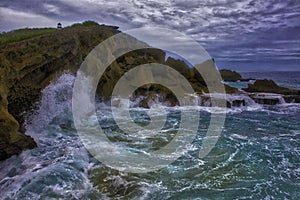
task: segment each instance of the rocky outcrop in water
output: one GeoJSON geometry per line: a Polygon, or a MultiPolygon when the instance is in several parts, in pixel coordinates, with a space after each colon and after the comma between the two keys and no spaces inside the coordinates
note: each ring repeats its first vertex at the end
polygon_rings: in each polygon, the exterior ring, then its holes
{"type": "Polygon", "coordinates": [[[238,73],[236,71],[221,69],[223,70],[220,70],[221,75],[223,80],[226,81],[237,81],[242,79],[242,76],[238,73]]]}
{"type": "Polygon", "coordinates": [[[272,80],[269,80],[266,79],[262,80],[256,80],[253,84],[249,84],[248,87],[243,89],[244,91],[249,92],[256,92],[273,93],[287,95],[300,95],[300,91],[279,86],[272,80]]]}
{"type": "Polygon", "coordinates": [[[279,86],[272,80],[268,80],[267,79],[263,80],[257,80],[252,84],[248,84],[248,87],[243,89],[245,91],[251,93],[262,93],[261,95],[257,94],[251,95],[257,103],[266,104],[272,105],[280,103],[278,99],[279,95],[275,95],[273,94],[278,94],[282,95],[282,98],[284,98],[285,102],[289,103],[293,102],[294,103],[300,103],[300,90],[291,89],[279,86]],[[270,95],[266,94],[264,93],[271,93],[270,95]]]}
{"type": "Polygon", "coordinates": [[[242,77],[238,72],[231,70],[222,69],[221,71],[220,69],[220,72],[221,76],[224,81],[232,82],[243,81],[248,81],[253,80],[255,79],[247,78],[249,79],[242,78],[242,77]]]}
{"type": "Polygon", "coordinates": [[[278,94],[266,93],[253,93],[255,94],[250,94],[250,96],[255,102],[259,104],[270,105],[275,105],[285,103],[285,101],[282,96],[278,94]]]}

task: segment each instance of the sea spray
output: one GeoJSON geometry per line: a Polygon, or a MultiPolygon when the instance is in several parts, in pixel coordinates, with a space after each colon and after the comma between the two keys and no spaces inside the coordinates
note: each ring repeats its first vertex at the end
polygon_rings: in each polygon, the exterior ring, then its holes
{"type": "Polygon", "coordinates": [[[0,181],[0,194],[3,199],[39,199],[60,198],[79,199],[92,197],[94,196],[101,197],[98,191],[94,189],[88,178],[88,169],[90,165],[89,157],[88,153],[82,144],[72,125],[71,101],[72,97],[72,87],[74,80],[74,76],[70,74],[63,74],[60,78],[52,83],[43,90],[41,100],[39,103],[39,108],[27,117],[26,124],[27,133],[33,137],[38,142],[38,148],[28,151],[23,152],[20,156],[11,158],[1,163],[0,172],[7,176],[0,181]]]}
{"type": "MultiPolygon", "coordinates": [[[[26,120],[27,133],[34,137],[38,144],[38,148],[24,152],[19,156],[14,156],[0,163],[0,194],[2,199],[48,199],[52,198],[71,199],[107,199],[111,198],[126,199],[158,199],[162,197],[173,199],[192,198],[239,198],[248,199],[253,198],[262,199],[267,198],[296,199],[300,196],[298,179],[300,172],[299,130],[300,110],[299,104],[288,104],[284,103],[269,106],[259,105],[247,96],[238,95],[227,96],[228,101],[245,100],[245,106],[229,108],[225,111],[215,107],[200,106],[200,97],[188,97],[187,101],[192,101],[196,104],[182,109],[195,109],[202,113],[197,136],[188,152],[170,165],[158,171],[146,174],[131,174],[114,171],[91,158],[78,137],[72,123],[71,102],[72,86],[74,78],[71,74],[65,74],[56,81],[50,84],[44,91],[38,108],[26,120]],[[223,133],[215,147],[209,155],[202,159],[198,159],[198,151],[201,146],[201,140],[205,134],[210,117],[211,112],[227,112],[227,117],[223,133]]],[[[97,112],[97,117],[94,122],[98,121],[106,130],[106,134],[112,141],[129,147],[133,150],[147,152],[165,145],[176,133],[180,119],[180,113],[177,107],[165,108],[171,113],[172,117],[168,119],[165,130],[159,133],[152,133],[145,135],[141,132],[130,138],[119,131],[115,124],[109,108],[110,105],[100,102],[95,105],[97,112]]],[[[132,117],[141,123],[147,123],[147,109],[141,108],[132,108],[132,117]]]]}

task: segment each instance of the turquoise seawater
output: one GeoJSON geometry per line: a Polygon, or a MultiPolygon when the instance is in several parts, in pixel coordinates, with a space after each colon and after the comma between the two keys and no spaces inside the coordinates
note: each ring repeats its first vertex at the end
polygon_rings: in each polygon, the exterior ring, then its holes
{"type": "MultiPolygon", "coordinates": [[[[198,154],[210,120],[213,109],[195,106],[191,109],[200,113],[199,127],[194,140],[190,146],[189,151],[171,164],[159,170],[143,174],[120,172],[104,165],[92,157],[84,147],[74,127],[72,113],[72,86],[74,79],[73,75],[65,74],[58,81],[51,84],[44,90],[39,109],[32,112],[27,118],[27,133],[36,139],[38,148],[24,152],[0,163],[0,193],[1,199],[300,199],[300,104],[281,104],[274,106],[249,105],[241,108],[234,108],[226,111],[226,118],[222,133],[212,151],[205,158],[199,158],[198,154]]],[[[181,113],[177,108],[165,109],[169,112],[164,132],[155,132],[144,137],[142,132],[136,137],[130,137],[119,130],[110,111],[104,103],[98,103],[97,108],[97,120],[111,141],[119,145],[125,146],[137,151],[149,151],[157,149],[165,145],[175,136],[177,127],[181,119],[181,113]]],[[[129,112],[134,120],[141,125],[145,125],[150,122],[145,109],[133,109],[129,112]]]]}

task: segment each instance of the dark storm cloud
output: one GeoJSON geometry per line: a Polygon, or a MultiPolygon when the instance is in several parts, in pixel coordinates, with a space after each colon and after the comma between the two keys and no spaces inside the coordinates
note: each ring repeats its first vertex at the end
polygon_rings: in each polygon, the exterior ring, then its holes
{"type": "Polygon", "coordinates": [[[89,19],[96,20],[101,23],[114,24],[120,26],[123,30],[136,27],[151,26],[157,26],[174,29],[191,36],[206,48],[209,52],[216,60],[219,67],[244,67],[251,62],[251,67],[263,69],[268,67],[272,67],[278,69],[282,69],[284,63],[289,63],[291,69],[299,69],[300,57],[300,2],[293,0],[244,0],[240,1],[232,0],[167,0],[163,1],[159,0],[113,0],[109,1],[105,0],[2,0],[0,3],[0,23],[2,30],[7,30],[24,26],[50,26],[60,21],[67,25],[72,23],[89,19]]]}

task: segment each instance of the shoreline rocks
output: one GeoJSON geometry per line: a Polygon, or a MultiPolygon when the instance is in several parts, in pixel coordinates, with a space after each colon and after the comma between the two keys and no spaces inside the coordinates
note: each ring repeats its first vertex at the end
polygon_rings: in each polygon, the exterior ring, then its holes
{"type": "Polygon", "coordinates": [[[291,89],[279,86],[272,80],[265,79],[263,80],[257,80],[252,84],[248,84],[248,86],[247,88],[243,88],[244,91],[251,93],[255,92],[258,93],[258,92],[263,93],[271,93],[287,95],[300,95],[300,90],[291,89]]]}
{"type": "MultiPolygon", "coordinates": [[[[32,109],[40,99],[42,90],[51,82],[66,72],[75,74],[85,58],[99,43],[112,36],[121,32],[117,28],[112,26],[98,25],[95,23],[83,24],[81,25],[71,26],[49,34],[38,36],[18,42],[6,44],[0,46],[0,116],[0,160],[6,159],[12,155],[18,154],[23,150],[33,148],[37,146],[32,138],[24,134],[26,132],[24,124],[26,113],[32,109]]],[[[195,68],[191,68],[182,61],[172,58],[165,59],[166,55],[164,51],[153,48],[143,50],[133,51],[118,58],[107,68],[100,80],[98,86],[97,94],[105,100],[111,96],[114,86],[122,75],[136,66],[148,63],[158,63],[168,65],[181,73],[191,84],[193,88],[198,94],[207,93],[207,88],[201,76],[195,68]]],[[[161,88],[153,88],[149,85],[138,89],[137,93],[143,94],[150,91],[151,96],[142,104],[146,107],[148,105],[146,101],[155,100],[155,92],[159,89],[170,106],[175,106],[176,100],[173,94],[161,88]]],[[[225,86],[227,93],[236,93],[237,89],[229,86],[225,86]]],[[[203,63],[204,67],[211,67],[213,60],[203,63]]],[[[142,42],[130,36],[134,42],[142,42]]],[[[127,44],[118,44],[114,46],[121,47],[127,44]]],[[[151,76],[151,74],[142,74],[142,76],[151,76]]],[[[113,56],[113,52],[108,51],[113,56]]]]}
{"type": "Polygon", "coordinates": [[[231,70],[222,69],[221,71],[220,69],[221,78],[222,76],[223,81],[228,82],[247,82],[252,80],[256,80],[252,78],[242,78],[242,77],[238,72],[231,70]]]}
{"type": "MultiPolygon", "coordinates": [[[[84,25],[78,25],[62,29],[53,33],[36,37],[18,42],[0,46],[0,160],[3,160],[13,155],[18,154],[27,149],[31,149],[38,146],[30,136],[25,135],[26,131],[24,125],[24,117],[23,113],[30,111],[39,100],[41,96],[41,92],[49,83],[57,78],[65,72],[75,74],[85,58],[99,43],[111,36],[121,32],[116,27],[93,24],[88,26],[84,25]]],[[[149,63],[158,63],[167,65],[176,70],[186,78],[196,93],[197,97],[193,97],[190,99],[203,106],[208,106],[212,105],[211,101],[206,84],[201,76],[195,68],[191,68],[184,62],[170,57],[166,60],[164,51],[153,48],[145,50],[133,51],[118,58],[106,69],[98,84],[97,95],[101,96],[104,100],[110,98],[115,85],[120,78],[127,72],[138,65],[149,63]]],[[[135,92],[134,98],[145,97],[135,105],[148,108],[153,104],[162,101],[168,106],[176,106],[179,102],[171,91],[158,85],[150,84],[138,88],[135,92]]],[[[273,91],[275,87],[279,91],[284,92],[284,100],[292,102],[299,102],[299,92],[273,85],[276,83],[268,82],[259,83],[254,82],[253,86],[249,85],[244,91],[257,92],[273,91]]],[[[249,96],[244,94],[243,98],[235,97],[226,101],[226,107],[238,107],[247,105],[247,101],[250,101],[249,96]]],[[[237,72],[226,70],[220,70],[221,74],[224,80],[229,81],[246,81],[237,72]]],[[[225,89],[228,94],[236,94],[239,92],[237,88],[231,87],[225,84],[225,89]]],[[[273,104],[277,100],[265,100],[261,97],[254,97],[256,101],[273,104]]],[[[200,65],[206,68],[214,66],[212,59],[200,65]]],[[[150,73],[140,73],[140,78],[146,76],[150,77],[154,75],[150,73]]],[[[167,73],[162,76],[171,76],[171,74],[167,73]]],[[[218,102],[218,96],[214,99],[218,102]]],[[[136,42],[142,42],[135,39],[136,42]]],[[[173,75],[170,80],[174,79],[173,75]]],[[[185,91],[183,87],[181,91],[185,91]]],[[[213,105],[218,105],[217,102],[213,105]]],[[[219,98],[226,98],[226,96],[219,98]]]]}
{"type": "Polygon", "coordinates": [[[232,70],[227,70],[223,69],[219,71],[221,72],[220,73],[223,80],[226,81],[233,82],[238,81],[242,79],[242,76],[238,73],[237,72],[232,70]]]}
{"type": "Polygon", "coordinates": [[[259,93],[261,94],[249,95],[258,103],[272,105],[274,105],[282,102],[283,101],[287,103],[300,103],[300,90],[291,89],[279,86],[272,80],[269,80],[265,79],[263,80],[257,80],[252,84],[248,84],[248,88],[243,88],[243,90],[249,93],[259,93]],[[279,102],[279,98],[283,98],[280,100],[279,102]]]}
{"type": "Polygon", "coordinates": [[[252,93],[254,94],[249,94],[249,95],[256,103],[266,105],[275,105],[285,103],[285,101],[282,95],[269,93],[252,93]]]}

